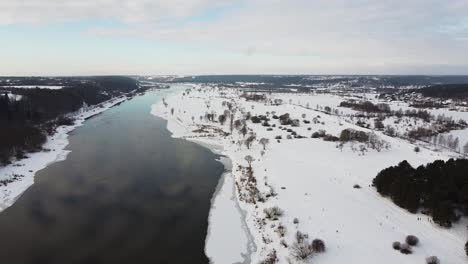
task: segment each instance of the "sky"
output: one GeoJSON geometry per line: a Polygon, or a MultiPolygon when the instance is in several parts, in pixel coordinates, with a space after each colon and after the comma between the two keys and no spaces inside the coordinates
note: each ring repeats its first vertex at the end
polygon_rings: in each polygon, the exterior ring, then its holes
{"type": "Polygon", "coordinates": [[[0,75],[82,75],[133,74],[156,75],[242,74],[449,74],[459,75],[468,74],[468,0],[238,0],[234,1],[224,0],[0,0],[0,75]]]}

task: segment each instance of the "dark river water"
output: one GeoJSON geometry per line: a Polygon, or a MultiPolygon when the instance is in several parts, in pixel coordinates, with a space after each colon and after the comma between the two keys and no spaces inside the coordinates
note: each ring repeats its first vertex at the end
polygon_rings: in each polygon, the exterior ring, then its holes
{"type": "Polygon", "coordinates": [[[171,138],[165,121],[150,114],[151,104],[161,99],[164,92],[151,92],[115,107],[89,120],[81,127],[75,130],[70,137],[70,145],[66,148],[72,150],[66,160],[52,165],[36,174],[35,183],[18,200],[14,205],[0,213],[0,263],[10,264],[99,263],[209,263],[204,251],[210,203],[223,167],[209,150],[190,142],[171,138]]]}

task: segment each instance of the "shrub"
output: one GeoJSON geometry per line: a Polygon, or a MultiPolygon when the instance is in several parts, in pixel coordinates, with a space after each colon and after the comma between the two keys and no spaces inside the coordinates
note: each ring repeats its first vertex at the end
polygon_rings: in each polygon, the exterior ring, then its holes
{"type": "Polygon", "coordinates": [[[284,226],[285,225],[279,224],[276,230],[276,231],[279,235],[280,237],[284,237],[286,233],[286,227],[284,226]]]}
{"type": "Polygon", "coordinates": [[[354,130],[354,129],[349,128],[343,130],[340,135],[340,140],[344,142],[353,141],[363,142],[367,142],[369,139],[369,134],[363,131],[354,130]]]}
{"type": "Polygon", "coordinates": [[[298,224],[299,222],[298,218],[294,218],[293,222],[294,224],[298,224]]]}
{"type": "Polygon", "coordinates": [[[408,235],[405,240],[407,244],[411,245],[409,246],[414,246],[418,244],[419,240],[416,236],[412,235],[408,235]]]}
{"type": "Polygon", "coordinates": [[[302,243],[306,238],[306,234],[301,233],[303,232],[297,231],[296,234],[295,239],[296,237],[296,241],[299,243],[302,243]]]}
{"type": "Polygon", "coordinates": [[[74,124],[75,122],[76,121],[72,118],[64,116],[61,116],[57,118],[56,123],[57,126],[69,126],[74,124]]]}
{"type": "Polygon", "coordinates": [[[261,123],[261,119],[260,118],[256,116],[252,116],[251,119],[252,122],[255,123],[261,123]]]}
{"type": "Polygon", "coordinates": [[[278,140],[283,138],[281,137],[283,136],[279,135],[275,137],[275,139],[279,139],[278,140]]]}
{"type": "Polygon", "coordinates": [[[415,152],[418,153],[420,152],[420,149],[417,145],[414,149],[415,152]]]}
{"type": "Polygon", "coordinates": [[[284,248],[288,248],[288,244],[287,243],[283,238],[280,242],[280,243],[284,248]]]}
{"type": "Polygon", "coordinates": [[[401,244],[400,245],[400,252],[403,254],[411,254],[412,252],[411,246],[405,243],[401,244]]]}
{"type": "Polygon", "coordinates": [[[314,252],[318,253],[326,251],[325,250],[325,242],[324,244],[323,240],[319,239],[315,239],[313,240],[311,245],[313,250],[314,250],[314,252]]]}
{"type": "Polygon", "coordinates": [[[268,219],[272,219],[274,220],[283,215],[283,210],[278,207],[279,206],[273,206],[275,207],[266,208],[264,209],[265,217],[268,219]]]}
{"type": "Polygon", "coordinates": [[[465,247],[464,247],[466,255],[468,256],[468,240],[465,244],[465,247]]]}
{"type": "Polygon", "coordinates": [[[279,118],[281,125],[290,125],[294,122],[290,119],[290,115],[287,113],[285,114],[284,114],[280,116],[279,117],[279,118]]]}
{"type": "Polygon", "coordinates": [[[426,263],[429,264],[440,264],[440,261],[438,257],[436,256],[431,256],[427,258],[426,259],[426,263]]]}
{"type": "Polygon", "coordinates": [[[312,248],[306,241],[298,242],[296,241],[292,246],[292,250],[291,254],[297,259],[300,260],[304,260],[310,257],[313,253],[314,252],[312,248]]]}
{"type": "Polygon", "coordinates": [[[338,137],[328,134],[324,136],[323,139],[324,141],[328,141],[335,142],[341,140],[338,137]]]}
{"type": "Polygon", "coordinates": [[[401,243],[397,241],[393,242],[392,245],[393,249],[398,250],[402,249],[401,248],[401,243]]]}
{"type": "Polygon", "coordinates": [[[278,260],[278,259],[277,255],[276,250],[274,250],[270,252],[264,260],[259,263],[262,264],[273,264],[277,262],[278,260]]]}

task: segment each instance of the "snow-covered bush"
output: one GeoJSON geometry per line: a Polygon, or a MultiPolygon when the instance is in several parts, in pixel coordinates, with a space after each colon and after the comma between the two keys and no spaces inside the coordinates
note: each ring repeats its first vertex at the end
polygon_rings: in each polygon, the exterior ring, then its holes
{"type": "Polygon", "coordinates": [[[429,264],[440,264],[440,261],[438,257],[436,256],[431,256],[427,258],[426,259],[426,263],[429,264]]]}
{"type": "Polygon", "coordinates": [[[408,235],[405,240],[407,244],[411,245],[409,246],[414,246],[418,244],[419,240],[416,236],[412,235],[408,235]]]}
{"type": "Polygon", "coordinates": [[[299,260],[304,260],[310,257],[314,252],[312,246],[313,245],[308,244],[306,239],[301,241],[297,241],[293,244],[291,248],[292,250],[291,255],[292,253],[292,256],[299,260]]]}
{"type": "Polygon", "coordinates": [[[316,253],[320,253],[325,251],[325,242],[324,244],[323,240],[319,239],[314,239],[311,244],[312,248],[316,253]]]}
{"type": "Polygon", "coordinates": [[[393,242],[392,245],[393,249],[398,250],[402,249],[401,248],[401,243],[397,241],[393,242]]]}
{"type": "Polygon", "coordinates": [[[283,210],[277,206],[272,206],[274,207],[266,208],[264,210],[265,216],[267,219],[271,219],[274,220],[283,215],[283,210]]]}
{"type": "Polygon", "coordinates": [[[280,223],[277,228],[276,231],[279,235],[280,237],[284,237],[286,233],[287,229],[286,228],[283,224],[280,223]]]}
{"type": "Polygon", "coordinates": [[[405,243],[404,243],[400,245],[400,252],[403,254],[412,254],[412,251],[411,246],[405,243]]]}
{"type": "Polygon", "coordinates": [[[464,249],[467,256],[468,256],[468,240],[465,244],[464,249]]]}
{"type": "Polygon", "coordinates": [[[287,242],[283,239],[281,239],[280,244],[281,245],[285,248],[288,248],[288,246],[287,242]]]}
{"type": "Polygon", "coordinates": [[[272,264],[277,263],[279,259],[278,259],[277,255],[276,250],[274,250],[269,253],[268,254],[266,258],[259,263],[260,264],[272,264]]]}

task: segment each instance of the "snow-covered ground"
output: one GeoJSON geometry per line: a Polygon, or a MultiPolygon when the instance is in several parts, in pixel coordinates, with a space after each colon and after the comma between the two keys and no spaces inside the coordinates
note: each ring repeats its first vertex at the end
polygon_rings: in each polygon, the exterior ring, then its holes
{"type": "Polygon", "coordinates": [[[43,146],[44,151],[25,154],[28,158],[13,162],[12,164],[0,168],[0,180],[14,179],[17,174],[15,181],[9,183],[5,186],[0,186],[0,212],[14,203],[28,187],[34,183],[34,175],[40,170],[46,167],[50,164],[66,159],[70,151],[64,149],[68,144],[68,133],[82,125],[87,118],[98,114],[108,109],[117,104],[127,100],[127,96],[123,96],[114,98],[99,105],[94,107],[88,107],[79,111],[74,114],[75,124],[71,126],[64,126],[58,127],[55,134],[48,137],[46,142],[43,146]]]}
{"type": "MultiPolygon", "coordinates": [[[[351,94],[351,96],[341,96],[333,94],[316,94],[313,96],[303,93],[286,93],[282,94],[274,94],[273,98],[281,98],[284,102],[314,109],[318,106],[323,108],[327,106],[332,108],[338,110],[339,114],[343,116],[356,114],[360,112],[344,107],[339,107],[340,103],[349,99],[361,99],[376,103],[387,103],[393,111],[404,110],[422,110],[409,106],[408,102],[396,101],[388,102],[378,99],[376,94],[351,94]]],[[[440,108],[438,109],[425,109],[435,117],[440,116],[451,117],[454,121],[463,120],[468,121],[468,111],[454,111],[447,108],[440,108]]],[[[447,137],[451,135],[455,138],[458,137],[460,142],[460,150],[468,143],[468,129],[464,129],[462,130],[455,130],[442,134],[447,137]]],[[[404,127],[394,124],[395,118],[393,117],[385,120],[384,125],[392,125],[396,130],[398,132],[402,134],[408,131],[412,127],[404,126],[404,127]]],[[[421,122],[412,124],[415,126],[430,127],[430,123],[425,124],[421,122]]],[[[410,120],[413,122],[416,120],[410,120]]]]}
{"type": "Polygon", "coordinates": [[[9,86],[0,86],[0,88],[2,87],[7,88],[11,88],[28,89],[33,89],[37,88],[44,89],[51,89],[55,90],[64,88],[62,87],[64,86],[53,86],[35,85],[11,85],[9,86]]]}
{"type": "Polygon", "coordinates": [[[370,184],[380,170],[407,159],[414,167],[438,159],[446,159],[458,155],[447,151],[437,152],[423,148],[418,154],[414,150],[415,146],[404,140],[386,136],[379,132],[375,132],[377,136],[389,143],[392,147],[379,151],[368,149],[363,155],[352,143],[348,143],[341,149],[337,147],[337,143],[311,138],[311,133],[322,129],[337,137],[344,128],[368,131],[345,121],[341,118],[314,110],[315,104],[337,106],[338,98],[320,95],[316,98],[312,95],[302,95],[298,98],[293,98],[289,95],[277,95],[286,103],[278,106],[248,101],[239,97],[239,91],[231,89],[203,88],[194,84],[189,93],[181,91],[152,106],[152,114],[168,119],[168,128],[176,137],[221,147],[221,152],[231,160],[233,173],[224,175],[224,184],[218,189],[210,215],[210,228],[205,252],[214,263],[227,263],[242,262],[246,247],[239,246],[246,238],[228,229],[232,224],[232,229],[241,230],[237,222],[239,217],[244,220],[253,238],[256,248],[250,257],[250,263],[258,263],[266,258],[269,253],[276,251],[280,263],[300,263],[290,255],[297,230],[308,234],[310,238],[323,238],[327,249],[325,253],[313,255],[308,261],[315,263],[361,263],[365,264],[376,263],[425,263],[425,258],[434,255],[440,257],[441,263],[464,264],[467,260],[463,247],[467,239],[466,229],[467,221],[463,220],[450,229],[441,228],[421,214],[411,214],[395,205],[389,200],[380,196],[370,184]],[[206,120],[204,116],[208,113],[222,114],[228,108],[224,102],[232,103],[236,109],[235,119],[240,119],[243,113],[249,112],[253,115],[270,115],[270,124],[275,125],[270,132],[264,126],[247,121],[249,133],[256,133],[256,139],[249,149],[241,144],[245,139],[235,128],[232,135],[223,135],[222,131],[229,132],[229,118],[224,125],[206,120]],[[279,129],[279,121],[271,118],[273,112],[279,115],[286,113],[300,120],[317,118],[321,122],[307,124],[303,123],[292,129],[306,138],[285,139],[289,132],[279,129]],[[413,248],[413,255],[404,255],[392,249],[393,241],[401,241],[410,234],[420,237],[420,245],[413,248]],[[263,197],[254,203],[248,201],[249,180],[246,176],[247,166],[246,155],[253,157],[252,166],[254,183],[259,192],[257,197],[263,197]],[[231,183],[235,185],[235,198],[246,216],[234,215],[227,197],[232,195],[231,183]],[[277,206],[285,212],[278,220],[265,219],[264,209],[277,206]],[[259,142],[259,138],[267,138],[270,142],[262,154],[263,147],[259,142]],[[279,226],[284,226],[286,231],[282,238],[277,231],[279,226]],[[301,105],[310,104],[311,109],[296,105],[300,99],[301,105]],[[282,139],[278,142],[275,137],[280,135],[282,139]],[[361,188],[353,188],[357,183],[361,188]]]}

